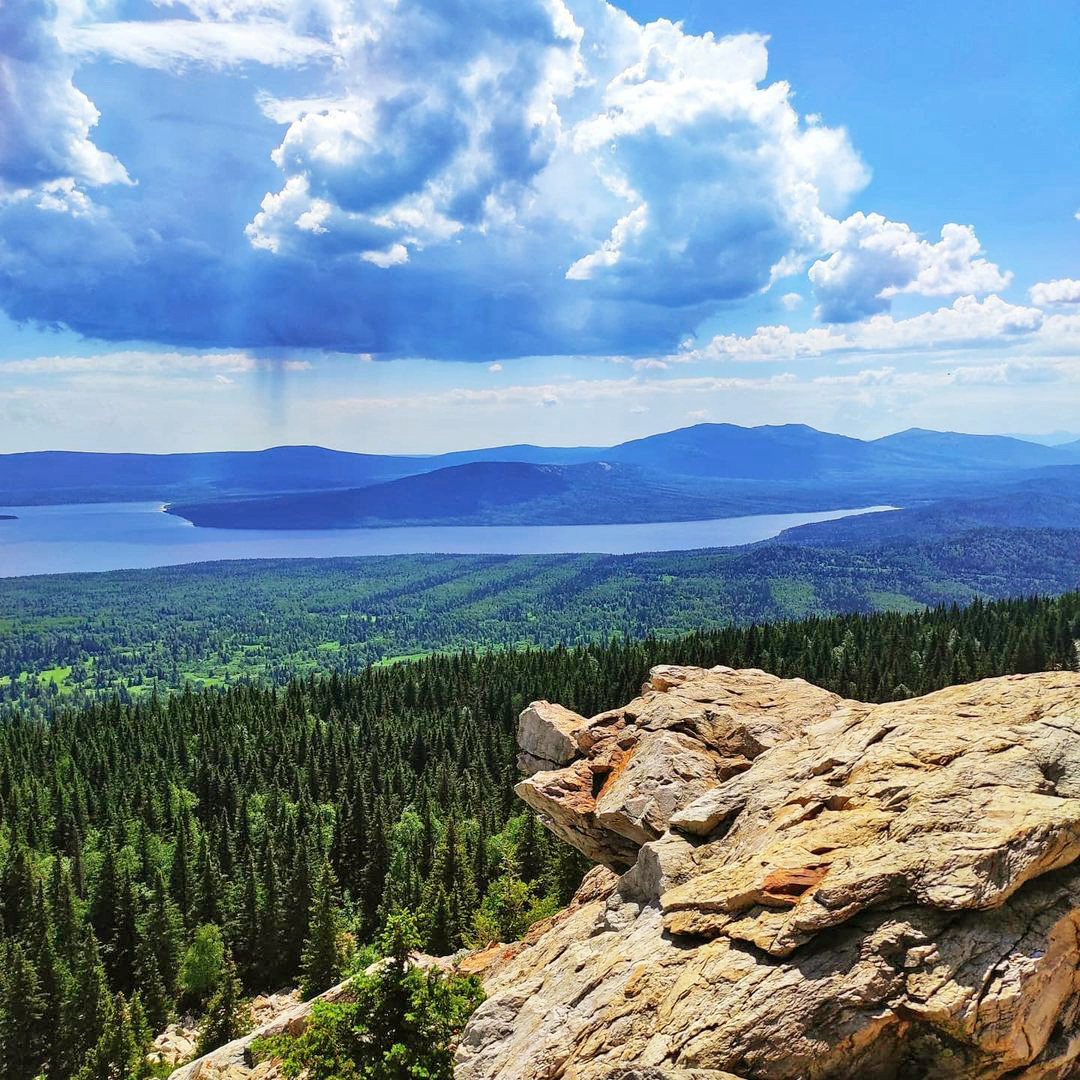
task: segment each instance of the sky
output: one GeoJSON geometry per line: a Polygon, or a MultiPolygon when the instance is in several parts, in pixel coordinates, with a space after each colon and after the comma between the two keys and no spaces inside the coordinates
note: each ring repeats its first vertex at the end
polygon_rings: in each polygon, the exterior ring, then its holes
{"type": "Polygon", "coordinates": [[[0,452],[57,448],[162,452],[309,443],[374,452],[426,452],[518,442],[601,445],[698,422],[799,423],[868,438],[913,426],[977,432],[1076,430],[1080,425],[1080,19],[1073,0],[994,5],[960,0],[873,6],[853,0],[637,0],[622,6],[582,0],[7,0],[0,4],[0,452]]]}

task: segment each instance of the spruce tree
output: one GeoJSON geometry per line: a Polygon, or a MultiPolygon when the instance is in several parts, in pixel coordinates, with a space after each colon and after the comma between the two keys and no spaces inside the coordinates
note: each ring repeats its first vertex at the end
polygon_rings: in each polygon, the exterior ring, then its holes
{"type": "Polygon", "coordinates": [[[129,1080],[131,1073],[137,1069],[142,1050],[136,1043],[132,1028],[130,1009],[123,995],[117,994],[111,1012],[111,1020],[102,1031],[84,1063],[74,1076],[74,1080],[129,1080]]]}
{"type": "Polygon", "coordinates": [[[0,989],[0,1061],[5,1062],[5,1080],[32,1080],[38,1073],[43,1056],[41,1023],[45,1010],[37,974],[18,941],[9,944],[3,955],[4,971],[0,989]]]}
{"type": "Polygon", "coordinates": [[[228,1043],[242,1035],[249,1026],[242,1000],[242,990],[231,953],[225,950],[220,979],[217,989],[209,1000],[205,1018],[200,1028],[197,1053],[203,1055],[228,1043]]]}
{"type": "Polygon", "coordinates": [[[310,913],[308,936],[304,946],[301,963],[301,990],[305,998],[310,998],[328,989],[340,980],[344,961],[341,939],[341,928],[336,906],[337,881],[328,860],[324,860],[310,913]]]}
{"type": "Polygon", "coordinates": [[[88,926],[79,945],[67,993],[61,1007],[60,1028],[53,1043],[53,1051],[49,1064],[49,1080],[71,1080],[104,1029],[112,1023],[113,1004],[95,936],[88,926]]]}
{"type": "Polygon", "coordinates": [[[146,947],[154,953],[157,968],[167,997],[172,998],[177,996],[181,961],[181,932],[180,917],[172,903],[164,876],[159,869],[155,877],[152,897],[141,937],[146,947]]]}

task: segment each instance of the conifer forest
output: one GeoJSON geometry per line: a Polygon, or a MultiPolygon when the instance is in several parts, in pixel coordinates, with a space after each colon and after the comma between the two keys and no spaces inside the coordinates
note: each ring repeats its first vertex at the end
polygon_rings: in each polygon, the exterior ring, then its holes
{"type": "Polygon", "coordinates": [[[442,654],[350,674],[298,678],[284,686],[191,690],[124,703],[115,697],[83,708],[59,709],[48,719],[15,713],[0,729],[0,915],[3,937],[0,988],[0,1075],[17,1080],[153,1075],[142,1056],[150,1037],[181,1011],[202,1017],[204,1046],[220,1045],[239,1032],[238,1002],[251,994],[297,985],[309,996],[362,969],[406,933],[435,955],[520,936],[531,923],[566,904],[586,867],[580,855],[551,837],[515,797],[515,720],[526,703],[544,697],[589,716],[631,699],[654,663],[730,665],[801,677],[849,697],[878,702],[922,694],[950,684],[1005,673],[1077,667],[1080,593],[982,603],[905,614],[849,615],[698,632],[675,639],[481,653],[442,654]]]}

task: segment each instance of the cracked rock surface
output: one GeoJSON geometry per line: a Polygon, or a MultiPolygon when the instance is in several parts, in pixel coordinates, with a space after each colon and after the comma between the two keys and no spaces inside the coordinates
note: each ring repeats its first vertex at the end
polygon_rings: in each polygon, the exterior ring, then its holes
{"type": "Polygon", "coordinates": [[[655,668],[640,699],[590,720],[542,702],[525,711],[519,734],[525,778],[517,791],[555,833],[616,873],[594,876],[571,910],[484,978],[488,999],[469,1022],[458,1050],[458,1080],[913,1080],[1070,1080],[1080,1070],[1080,674],[1060,672],[998,678],[884,706],[848,701],[799,680],[781,680],[756,670],[655,668]]]}

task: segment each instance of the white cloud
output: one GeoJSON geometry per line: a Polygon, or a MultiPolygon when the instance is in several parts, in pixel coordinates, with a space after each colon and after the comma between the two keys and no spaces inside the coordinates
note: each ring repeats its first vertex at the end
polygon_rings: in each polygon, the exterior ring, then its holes
{"type": "Polygon", "coordinates": [[[799,118],[786,83],[764,84],[767,67],[766,39],[752,33],[723,38],[687,36],[679,25],[663,20],[634,28],[620,61],[595,77],[605,86],[597,108],[570,129],[570,149],[590,162],[607,189],[624,207],[601,242],[569,266],[568,278],[593,281],[620,294],[676,305],[747,294],[765,287],[792,262],[819,251],[817,240],[828,211],[838,208],[866,183],[869,175],[842,129],[825,127],[815,118],[799,118]]]}
{"type": "Polygon", "coordinates": [[[1031,287],[1029,294],[1033,303],[1040,306],[1071,305],[1080,304],[1080,280],[1072,279],[1058,279],[1039,283],[1031,287]]]}
{"type": "Polygon", "coordinates": [[[749,336],[718,335],[701,348],[687,350],[676,357],[686,361],[778,361],[848,352],[899,352],[963,346],[978,347],[1012,346],[1027,342],[1053,349],[1067,344],[1072,335],[1080,346],[1080,329],[1068,315],[1049,318],[1037,308],[1011,304],[994,295],[981,300],[973,296],[960,296],[952,305],[899,320],[884,313],[847,327],[813,328],[797,332],[784,325],[762,326],[749,336]]]}
{"type": "Polygon", "coordinates": [[[1080,369],[1077,365],[1059,361],[1002,361],[988,364],[963,364],[947,370],[943,367],[928,370],[904,371],[888,366],[845,374],[816,376],[810,381],[817,386],[860,388],[869,387],[887,387],[928,390],[933,388],[976,386],[1015,386],[1046,383],[1080,381],[1080,369]]]}
{"type": "Polygon", "coordinates": [[[599,0],[524,0],[507,19],[502,0],[483,0],[450,16],[434,0],[366,0],[361,32],[340,36],[334,78],[339,94],[290,99],[259,99],[265,113],[290,125],[272,157],[285,176],[281,191],[267,196],[248,230],[252,243],[271,252],[382,251],[399,244],[410,252],[482,235],[487,249],[560,264],[571,296],[631,297],[674,307],[751,294],[763,288],[785,267],[820,252],[819,234],[829,218],[869,177],[843,130],[797,114],[786,83],[766,84],[767,44],[761,35],[692,36],[667,19],[644,25],[599,0]]]}
{"type": "Polygon", "coordinates": [[[858,212],[839,222],[834,222],[824,230],[823,244],[832,254],[812,264],[808,274],[819,303],[817,316],[827,322],[850,322],[889,310],[891,297],[904,293],[934,296],[957,294],[983,294],[1007,287],[1012,277],[981,256],[981,246],[971,226],[948,224],[941,229],[941,239],[934,244],[922,238],[906,224],[890,221],[879,214],[858,212]]]}
{"type": "MultiPolygon", "coordinates": [[[[89,136],[100,116],[95,106],[72,82],[75,63],[62,52],[52,31],[52,9],[47,0],[4,0],[0,10],[0,195],[41,190],[47,185],[78,183],[93,186],[131,182],[123,165],[113,155],[98,148],[89,136]]],[[[42,209],[59,209],[52,203],[42,209]]]]}
{"type": "MultiPolygon", "coordinates": [[[[843,214],[870,176],[844,130],[798,111],[789,85],[769,79],[766,37],[694,35],[664,18],[644,25],[604,0],[314,0],[175,0],[144,20],[106,0],[61,0],[57,16],[46,0],[9,0],[0,10],[0,115],[16,86],[13,134],[0,132],[0,302],[14,319],[61,323],[93,336],[205,347],[303,346],[390,356],[426,355],[479,360],[525,355],[665,352],[722,310],[720,303],[755,296],[808,266],[821,311],[832,322],[867,319],[866,330],[761,328],[751,336],[721,335],[701,352],[720,358],[777,359],[869,348],[894,337],[964,341],[963,324],[997,317],[974,298],[1007,282],[1009,276],[982,256],[972,228],[949,224],[935,243],[878,214],[843,214]],[[109,125],[118,158],[90,141],[98,111],[70,82],[77,58],[118,60],[107,70],[121,81],[125,63],[172,73],[197,64],[212,69],[226,109],[200,92],[183,101],[174,141],[148,139],[135,123],[109,125]],[[965,295],[975,307],[910,322],[887,315],[892,296],[965,295]],[[187,203],[207,212],[178,213],[175,176],[185,178],[187,203]],[[120,197],[100,188],[129,180],[122,157],[140,184],[120,197]],[[265,153],[281,177],[267,186],[265,153]],[[186,158],[198,129],[198,162],[186,158]]],[[[182,83],[135,72],[131,86],[162,88],[162,110],[180,100],[182,83]]],[[[1010,308],[999,334],[1033,335],[1031,309],[1010,308]]],[[[688,353],[639,360],[639,371],[695,356],[688,353]]],[[[803,301],[794,290],[778,298],[788,311],[803,301]]],[[[1054,332],[1072,341],[1073,327],[1060,323],[1054,332]]]]}
{"type": "Polygon", "coordinates": [[[334,35],[336,95],[280,101],[262,98],[262,110],[291,124],[272,157],[286,177],[281,194],[294,201],[301,178],[308,198],[331,207],[320,213],[321,231],[294,236],[300,217],[270,195],[248,231],[253,243],[270,251],[347,246],[379,267],[400,265],[409,250],[446,241],[464,228],[483,229],[513,221],[530,182],[549,159],[561,126],[556,100],[572,89],[578,66],[577,47],[581,32],[558,0],[525,0],[510,14],[499,0],[484,0],[450,11],[429,0],[355,0],[337,20],[343,28],[334,35]],[[368,257],[391,251],[395,257],[368,257]]]}
{"type": "MultiPolygon", "coordinates": [[[[127,375],[150,374],[183,374],[209,372],[223,374],[245,374],[255,371],[263,364],[273,364],[273,361],[262,361],[240,352],[199,354],[193,353],[168,352],[119,351],[110,353],[87,355],[59,355],[0,361],[0,373],[27,375],[79,375],[105,373],[127,375]]],[[[303,370],[310,367],[310,362],[301,360],[288,360],[282,365],[288,370],[303,370]]]]}
{"type": "Polygon", "coordinates": [[[177,71],[194,64],[220,69],[247,63],[255,63],[266,66],[292,66],[334,55],[331,45],[317,38],[295,33],[278,20],[256,18],[242,22],[204,22],[187,19],[111,22],[69,26],[60,31],[60,40],[67,53],[86,58],[103,57],[148,68],[177,71]]]}
{"type": "MultiPolygon", "coordinates": [[[[704,376],[670,379],[570,379],[559,383],[519,384],[494,388],[459,387],[437,392],[387,396],[354,396],[339,398],[332,402],[335,409],[350,413],[398,409],[445,407],[488,407],[502,409],[518,405],[552,406],[557,404],[632,401],[641,398],[651,401],[661,398],[739,390],[766,390],[796,383],[796,376],[789,372],[761,378],[704,376]]],[[[647,405],[641,405],[636,411],[645,411],[647,405]]]]}

